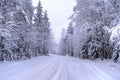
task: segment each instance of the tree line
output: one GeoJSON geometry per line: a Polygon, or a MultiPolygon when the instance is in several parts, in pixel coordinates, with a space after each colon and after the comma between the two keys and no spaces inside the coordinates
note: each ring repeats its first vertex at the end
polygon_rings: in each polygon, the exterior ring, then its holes
{"type": "Polygon", "coordinates": [[[76,5],[73,9],[74,12],[72,16],[70,16],[71,21],[69,25],[67,30],[63,30],[61,39],[60,44],[60,48],[61,54],[66,55],[83,58],[86,59],[97,59],[99,58],[103,60],[104,59],[114,59],[114,61],[117,61],[120,57],[119,58],[120,52],[120,39],[119,34],[120,30],[117,31],[117,36],[112,36],[113,34],[112,29],[117,27],[114,27],[120,24],[120,0],[76,0],[76,5]]]}
{"type": "Polygon", "coordinates": [[[0,61],[11,60],[18,60],[30,58],[35,56],[44,55],[48,55],[50,51],[49,47],[51,43],[51,32],[49,19],[47,13],[47,11],[43,11],[42,9],[41,2],[39,2],[37,7],[33,7],[32,4],[32,0],[0,0],[0,61]]]}

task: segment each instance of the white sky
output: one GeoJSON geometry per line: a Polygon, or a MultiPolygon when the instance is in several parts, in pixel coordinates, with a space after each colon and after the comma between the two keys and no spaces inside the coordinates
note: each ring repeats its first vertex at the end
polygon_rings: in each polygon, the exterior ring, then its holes
{"type": "MultiPolygon", "coordinates": [[[[51,24],[51,26],[54,36],[54,37],[57,42],[60,38],[61,34],[61,31],[64,27],[66,29],[67,28],[69,23],[68,18],[72,15],[73,11],[73,7],[75,6],[75,0],[40,0],[42,4],[43,10],[45,10],[45,8],[48,12],[48,16],[50,20],[51,24]]],[[[33,5],[36,6],[38,4],[39,0],[33,0],[33,5]]]]}

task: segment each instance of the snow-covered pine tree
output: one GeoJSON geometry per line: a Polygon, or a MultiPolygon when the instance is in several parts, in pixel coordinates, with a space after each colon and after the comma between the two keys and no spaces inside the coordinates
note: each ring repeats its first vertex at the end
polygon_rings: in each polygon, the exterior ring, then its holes
{"type": "MultiPolygon", "coordinates": [[[[43,22],[43,12],[41,4],[41,2],[39,0],[38,6],[36,8],[36,13],[34,17],[34,25],[36,26],[40,25],[39,26],[42,26],[43,22]]],[[[42,27],[38,27],[40,28],[42,27]]]]}
{"type": "Polygon", "coordinates": [[[43,21],[43,30],[44,28],[43,32],[43,36],[42,34],[43,38],[43,53],[44,55],[48,55],[50,48],[49,50],[50,45],[51,41],[50,43],[51,39],[50,41],[51,37],[50,39],[51,36],[50,31],[50,24],[48,16],[47,11],[44,12],[43,21]]]}
{"type": "Polygon", "coordinates": [[[74,50],[73,41],[73,34],[74,32],[72,23],[70,23],[67,30],[67,44],[66,44],[68,48],[67,50],[67,54],[70,56],[74,56],[74,52],[73,54],[74,50]]]}
{"type": "Polygon", "coordinates": [[[47,13],[47,12],[46,10],[43,14],[42,5],[41,7],[41,3],[40,0],[36,9],[36,13],[34,19],[34,26],[37,32],[36,37],[37,35],[37,39],[36,43],[37,41],[36,48],[36,52],[35,50],[36,54],[35,53],[36,57],[38,55],[48,55],[49,51],[50,39],[51,36],[50,31],[51,33],[50,28],[50,24],[49,19],[47,13]]]}
{"type": "MultiPolygon", "coordinates": [[[[31,15],[29,16],[27,16],[29,15],[25,13],[28,13],[24,11],[27,10],[29,11],[29,8],[25,8],[25,6],[27,6],[28,4],[24,3],[26,4],[24,4],[23,0],[17,1],[19,0],[3,0],[1,9],[2,13],[2,23],[3,29],[2,27],[0,32],[5,34],[5,30],[6,31],[6,35],[3,35],[6,37],[2,38],[5,40],[3,40],[4,44],[4,49],[5,47],[4,51],[2,51],[4,54],[4,59],[6,60],[10,59],[8,60],[14,60],[12,59],[16,60],[21,59],[28,57],[30,57],[30,55],[27,51],[26,53],[26,35],[28,28],[29,25],[32,25],[28,22],[30,22],[30,18],[29,20],[28,17],[32,17],[31,15]]],[[[31,5],[29,5],[29,6],[33,6],[31,5]]],[[[27,2],[29,3],[29,1],[27,2]]],[[[30,9],[32,9],[31,7],[30,9]]]]}
{"type": "MultiPolygon", "coordinates": [[[[32,55],[32,47],[30,46],[32,46],[34,42],[33,41],[31,38],[31,36],[35,36],[32,34],[34,33],[32,20],[33,16],[33,11],[32,0],[21,0],[20,6],[21,5],[22,12],[24,15],[26,22],[27,23],[23,25],[25,25],[24,29],[25,31],[25,39],[24,37],[25,43],[25,50],[24,51],[27,57],[33,56],[32,55]]],[[[34,45],[35,45],[36,44],[34,44],[34,45]]]]}
{"type": "Polygon", "coordinates": [[[42,34],[43,20],[43,12],[41,4],[41,3],[39,0],[38,6],[36,8],[36,13],[34,17],[34,28],[36,31],[37,32],[36,37],[37,38],[36,41],[37,44],[36,45],[35,53],[34,56],[43,55],[42,51],[43,53],[42,45],[43,47],[42,42],[42,34]]]}
{"type": "Polygon", "coordinates": [[[15,40],[16,43],[18,47],[17,50],[19,51],[15,53],[21,54],[17,56],[20,56],[19,60],[20,59],[30,58],[31,55],[28,49],[29,49],[30,43],[29,38],[28,37],[31,31],[32,25],[32,17],[33,13],[32,10],[33,12],[32,1],[30,0],[25,1],[27,0],[22,0],[20,1],[16,1],[18,2],[16,8],[16,12],[13,17],[13,19],[16,24],[17,25],[12,27],[16,30],[16,34],[18,34],[18,36],[19,36],[17,40],[15,40]],[[29,3],[29,7],[28,5],[29,3]]]}
{"type": "Polygon", "coordinates": [[[12,15],[13,17],[13,13],[17,12],[15,11],[16,7],[16,2],[11,0],[1,0],[2,2],[1,3],[1,7],[2,21],[2,27],[0,27],[1,39],[1,50],[0,51],[3,56],[2,57],[3,60],[13,60],[13,54],[12,49],[15,45],[14,40],[15,37],[13,37],[12,32],[14,31],[12,27],[11,26],[13,22],[12,15]]]}

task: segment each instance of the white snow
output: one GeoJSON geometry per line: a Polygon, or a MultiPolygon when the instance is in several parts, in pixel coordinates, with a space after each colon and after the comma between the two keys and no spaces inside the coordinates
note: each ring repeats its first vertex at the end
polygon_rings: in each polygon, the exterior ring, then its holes
{"type": "Polygon", "coordinates": [[[65,56],[51,55],[46,57],[44,56],[35,58],[28,60],[21,61],[9,62],[0,63],[0,80],[120,80],[120,68],[116,66],[120,66],[120,64],[112,63],[107,61],[105,62],[100,61],[82,60],[65,56]]]}

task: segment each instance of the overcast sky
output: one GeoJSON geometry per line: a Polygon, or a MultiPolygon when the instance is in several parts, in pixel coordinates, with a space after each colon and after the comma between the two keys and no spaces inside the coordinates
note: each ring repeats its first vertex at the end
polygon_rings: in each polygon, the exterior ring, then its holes
{"type": "MultiPolygon", "coordinates": [[[[72,15],[73,11],[73,7],[75,6],[75,0],[40,0],[41,2],[43,7],[43,11],[44,10],[46,9],[48,12],[48,17],[50,18],[51,26],[55,40],[57,41],[60,39],[61,33],[61,31],[64,27],[66,29],[67,28],[69,23],[68,18],[72,15]]],[[[39,0],[34,0],[33,1],[33,5],[36,6],[39,1],[39,0]]]]}

